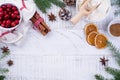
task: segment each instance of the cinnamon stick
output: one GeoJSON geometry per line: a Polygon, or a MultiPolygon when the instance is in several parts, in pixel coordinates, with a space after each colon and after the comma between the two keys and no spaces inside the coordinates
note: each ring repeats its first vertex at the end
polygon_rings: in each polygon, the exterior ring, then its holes
{"type": "MultiPolygon", "coordinates": [[[[45,22],[41,22],[42,25],[47,29],[48,29],[48,32],[51,31],[49,27],[47,26],[45,22]]],[[[35,13],[36,18],[37,20],[40,16],[38,13],[35,13]]]]}
{"type": "MultiPolygon", "coordinates": [[[[46,34],[45,29],[40,23],[38,26],[40,32],[45,36],[47,33],[46,34]]],[[[33,17],[32,16],[31,20],[34,24],[37,20],[33,17]]]]}
{"type": "MultiPolygon", "coordinates": [[[[39,29],[43,30],[44,32],[45,28],[41,25],[39,23],[38,27],[41,27],[39,29]]],[[[37,21],[33,16],[31,19],[34,24],[36,21],[37,21]]]]}

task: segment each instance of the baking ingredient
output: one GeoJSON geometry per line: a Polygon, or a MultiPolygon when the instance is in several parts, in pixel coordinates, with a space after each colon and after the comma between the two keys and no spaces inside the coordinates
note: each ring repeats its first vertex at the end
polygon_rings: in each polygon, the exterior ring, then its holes
{"type": "Polygon", "coordinates": [[[13,61],[11,60],[10,60],[7,62],[8,66],[12,66],[13,65],[13,61]]]}
{"type": "Polygon", "coordinates": [[[104,57],[99,59],[101,60],[100,61],[103,66],[106,66],[106,64],[109,60],[104,57]]]}
{"type": "MultiPolygon", "coordinates": [[[[86,20],[95,21],[99,21],[104,19],[107,15],[111,5],[110,0],[90,0],[89,4],[88,5],[89,9],[90,8],[98,4],[100,4],[98,8],[97,6],[97,9],[92,12],[91,14],[86,17],[88,19],[86,20]]],[[[83,6],[84,1],[87,1],[85,0],[77,0],[77,9],[79,12],[79,8],[82,4],[83,6]]]]}
{"type": "Polygon", "coordinates": [[[16,6],[13,5],[9,3],[5,4],[2,4],[0,7],[0,26],[4,28],[10,28],[14,27],[19,24],[20,19],[20,15],[19,11],[16,6]]]}
{"type": "Polygon", "coordinates": [[[110,27],[110,32],[112,35],[117,37],[120,36],[120,23],[115,23],[117,24],[112,24],[110,27]]]}
{"type": "Polygon", "coordinates": [[[51,12],[52,13],[48,15],[49,21],[56,21],[56,16],[51,12]]]}

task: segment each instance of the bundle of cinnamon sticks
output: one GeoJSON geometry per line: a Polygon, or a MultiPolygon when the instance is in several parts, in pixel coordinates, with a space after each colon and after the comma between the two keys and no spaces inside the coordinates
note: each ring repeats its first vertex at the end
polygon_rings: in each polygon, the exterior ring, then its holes
{"type": "Polygon", "coordinates": [[[48,35],[46,34],[51,31],[50,29],[44,21],[43,18],[41,18],[39,14],[36,12],[35,12],[34,16],[30,19],[35,26],[42,34],[42,35],[46,36],[44,35],[48,35]]]}

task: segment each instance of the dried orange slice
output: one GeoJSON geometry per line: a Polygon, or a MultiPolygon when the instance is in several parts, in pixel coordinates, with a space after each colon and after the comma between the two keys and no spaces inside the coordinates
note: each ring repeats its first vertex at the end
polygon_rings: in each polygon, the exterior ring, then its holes
{"type": "Polygon", "coordinates": [[[107,45],[107,40],[106,36],[102,34],[98,34],[95,38],[95,46],[100,49],[105,48],[107,45]]]}
{"type": "Polygon", "coordinates": [[[90,35],[88,34],[94,31],[98,32],[98,29],[96,25],[92,23],[88,23],[90,24],[87,24],[85,28],[85,32],[86,36],[90,35]]]}
{"type": "Polygon", "coordinates": [[[91,45],[95,46],[95,39],[96,35],[100,34],[99,33],[95,31],[94,31],[90,33],[89,34],[87,37],[87,42],[91,45]]]}

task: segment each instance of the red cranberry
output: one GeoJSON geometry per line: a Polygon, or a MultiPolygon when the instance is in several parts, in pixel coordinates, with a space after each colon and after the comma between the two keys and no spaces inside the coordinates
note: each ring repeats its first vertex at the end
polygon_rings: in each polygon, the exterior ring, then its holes
{"type": "Polygon", "coordinates": [[[0,15],[0,20],[1,22],[2,18],[0,15]]]}
{"type": "Polygon", "coordinates": [[[3,11],[3,10],[0,6],[0,12],[3,11]]]}
{"type": "Polygon", "coordinates": [[[10,25],[11,23],[10,19],[9,21],[8,19],[6,22],[7,25],[10,25]]]}
{"type": "Polygon", "coordinates": [[[5,27],[5,25],[3,24],[0,25],[3,27],[5,27]]]}
{"type": "Polygon", "coordinates": [[[0,21],[0,26],[2,23],[2,21],[0,21]]]}
{"type": "Polygon", "coordinates": [[[8,14],[7,13],[7,11],[4,11],[4,15],[8,14]]]}
{"type": "Polygon", "coordinates": [[[15,22],[12,22],[11,25],[12,27],[16,26],[15,22]]]}
{"type": "Polygon", "coordinates": [[[3,12],[0,12],[0,17],[1,17],[5,14],[3,12]]]}
{"type": "Polygon", "coordinates": [[[16,5],[15,7],[14,5],[12,8],[12,11],[16,11],[17,9],[16,5]]]}
{"type": "Polygon", "coordinates": [[[7,4],[7,8],[12,8],[12,5],[11,4],[7,4]]]}
{"type": "Polygon", "coordinates": [[[20,20],[20,15],[17,15],[17,19],[20,20]]]}
{"type": "Polygon", "coordinates": [[[9,12],[11,11],[10,8],[7,8],[6,11],[9,12]]]}
{"type": "Polygon", "coordinates": [[[5,10],[6,10],[7,6],[5,5],[0,6],[5,10]]]}
{"type": "Polygon", "coordinates": [[[19,20],[15,20],[15,23],[18,24],[19,24],[19,20]]]}
{"type": "Polygon", "coordinates": [[[18,15],[20,13],[18,11],[14,11],[14,14],[18,15]]]}
{"type": "Polygon", "coordinates": [[[4,26],[6,23],[5,19],[3,22],[4,26]]]}
{"type": "Polygon", "coordinates": [[[10,15],[13,13],[11,12],[7,13],[10,15]]]}
{"type": "Polygon", "coordinates": [[[4,18],[5,20],[9,19],[9,15],[5,15],[4,18]]]}
{"type": "Polygon", "coordinates": [[[11,15],[12,20],[13,18],[14,20],[17,16],[13,13],[11,15]]]}

